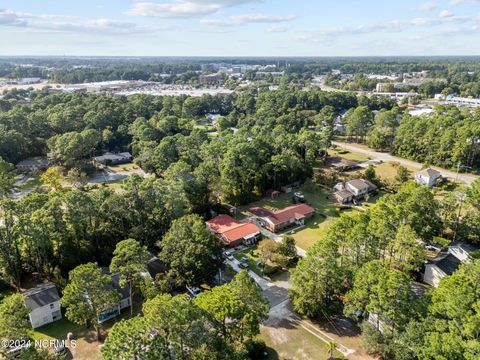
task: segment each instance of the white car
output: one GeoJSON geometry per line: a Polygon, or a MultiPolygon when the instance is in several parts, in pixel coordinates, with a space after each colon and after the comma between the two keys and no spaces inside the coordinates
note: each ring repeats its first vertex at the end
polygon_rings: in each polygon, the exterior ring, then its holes
{"type": "Polygon", "coordinates": [[[201,293],[201,289],[197,287],[191,286],[193,287],[191,287],[187,285],[186,288],[188,292],[192,297],[196,297],[197,296],[201,293]]]}

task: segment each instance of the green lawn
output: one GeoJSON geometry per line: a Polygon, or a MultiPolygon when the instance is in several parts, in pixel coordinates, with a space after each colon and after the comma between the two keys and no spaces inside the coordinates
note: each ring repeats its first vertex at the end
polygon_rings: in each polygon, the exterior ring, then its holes
{"type": "Polygon", "coordinates": [[[78,333],[82,333],[86,332],[85,326],[84,328],[72,322],[65,318],[62,319],[33,330],[31,330],[30,335],[34,340],[39,340],[66,339],[68,333],[71,332],[78,336],[78,333]]]}
{"type": "MultiPolygon", "coordinates": [[[[375,166],[375,170],[377,177],[383,180],[393,180],[397,174],[398,166],[399,165],[391,162],[383,162],[383,163],[376,165],[375,166]]],[[[413,179],[413,175],[416,170],[413,168],[406,167],[409,172],[413,179]]]]}
{"type": "Polygon", "coordinates": [[[324,219],[317,215],[315,215],[306,225],[306,227],[300,230],[291,235],[295,240],[297,246],[307,251],[314,243],[323,238],[331,225],[336,218],[332,217],[324,219]],[[321,219],[321,222],[317,222],[316,219],[321,219]]]}
{"type": "MultiPolygon", "coordinates": [[[[316,241],[321,239],[325,234],[333,220],[339,216],[339,204],[328,198],[328,191],[320,186],[316,185],[309,181],[305,185],[298,189],[304,194],[309,205],[316,209],[316,213],[312,218],[307,221],[304,228],[292,234],[296,242],[296,245],[307,251],[316,241]]],[[[292,194],[286,194],[282,193],[277,199],[266,199],[263,205],[267,208],[271,208],[280,209],[292,205],[292,194]]]]}
{"type": "MultiPolygon", "coordinates": [[[[307,181],[305,185],[295,190],[303,193],[309,205],[315,208],[318,213],[322,214],[326,217],[331,216],[337,216],[338,212],[337,210],[338,204],[329,199],[328,198],[328,191],[321,187],[312,183],[311,181],[307,181]]],[[[287,194],[281,193],[278,198],[274,199],[267,198],[262,200],[261,206],[272,209],[281,209],[292,205],[292,199],[293,193],[287,194]]]]}
{"type": "Polygon", "coordinates": [[[108,169],[114,172],[131,171],[136,170],[140,168],[139,166],[133,163],[124,163],[126,164],[121,164],[108,166],[108,169]]]}
{"type": "MultiPolygon", "coordinates": [[[[304,194],[308,204],[315,208],[316,213],[312,218],[307,221],[304,228],[292,234],[296,242],[296,245],[305,250],[311,247],[315,242],[323,237],[332,221],[340,215],[340,205],[328,198],[328,190],[324,189],[308,180],[305,185],[294,191],[300,191],[304,194]]],[[[288,194],[282,193],[275,199],[266,198],[248,206],[261,206],[272,209],[281,209],[292,205],[292,193],[288,194]]],[[[350,210],[341,210],[345,212],[350,210]]]]}
{"type": "Polygon", "coordinates": [[[193,127],[206,130],[208,132],[212,132],[216,130],[212,125],[201,124],[197,124],[193,127]]]}
{"type": "Polygon", "coordinates": [[[371,158],[364,154],[347,150],[344,149],[340,147],[336,147],[338,148],[332,149],[334,148],[328,149],[328,155],[331,156],[336,156],[344,158],[350,160],[358,162],[363,162],[369,160],[371,158]]]}
{"type": "MultiPolygon", "coordinates": [[[[267,346],[267,350],[268,354],[267,359],[271,360],[286,359],[328,359],[327,343],[315,336],[297,323],[288,319],[280,320],[273,325],[267,324],[261,326],[261,332],[260,336],[265,342],[267,346]]],[[[336,359],[344,359],[343,355],[339,352],[335,351],[334,355],[336,359]]]]}

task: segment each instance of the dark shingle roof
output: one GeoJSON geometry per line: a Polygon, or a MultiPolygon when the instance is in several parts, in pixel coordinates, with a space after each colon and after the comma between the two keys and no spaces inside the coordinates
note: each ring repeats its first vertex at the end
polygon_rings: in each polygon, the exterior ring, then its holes
{"type": "Polygon", "coordinates": [[[154,256],[148,261],[147,266],[147,268],[150,275],[154,280],[156,276],[156,275],[160,273],[165,274],[168,270],[166,266],[158,257],[154,256]]]}
{"type": "MultiPolygon", "coordinates": [[[[108,267],[103,267],[102,269],[102,273],[106,275],[110,275],[113,284],[113,288],[118,291],[121,295],[123,300],[124,299],[129,297],[129,292],[128,285],[126,285],[122,288],[120,285],[120,274],[118,273],[113,273],[113,274],[110,272],[108,267]]],[[[107,290],[111,289],[112,287],[111,285],[107,285],[107,290]]]]}
{"type": "Polygon", "coordinates": [[[27,308],[31,311],[49,304],[59,301],[60,298],[55,284],[51,283],[46,283],[37,286],[24,292],[23,294],[25,297],[25,304],[27,308]]]}
{"type": "Polygon", "coordinates": [[[121,295],[123,300],[129,297],[130,296],[129,293],[128,285],[126,285],[123,287],[120,286],[120,277],[119,273],[113,273],[115,274],[111,274],[111,277],[113,282],[113,286],[121,295]]]}
{"type": "Polygon", "coordinates": [[[448,275],[450,275],[457,270],[461,263],[461,261],[453,255],[452,254],[448,254],[448,255],[439,260],[435,262],[436,266],[442,270],[442,271],[448,275]]]}

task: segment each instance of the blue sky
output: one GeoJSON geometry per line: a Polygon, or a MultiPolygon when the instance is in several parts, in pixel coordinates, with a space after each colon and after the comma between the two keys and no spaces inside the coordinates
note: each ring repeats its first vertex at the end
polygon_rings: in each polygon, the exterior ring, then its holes
{"type": "Polygon", "coordinates": [[[0,55],[66,55],[181,56],[371,56],[394,55],[480,55],[480,0],[399,0],[395,1],[357,0],[130,0],[0,0],[0,55]]]}

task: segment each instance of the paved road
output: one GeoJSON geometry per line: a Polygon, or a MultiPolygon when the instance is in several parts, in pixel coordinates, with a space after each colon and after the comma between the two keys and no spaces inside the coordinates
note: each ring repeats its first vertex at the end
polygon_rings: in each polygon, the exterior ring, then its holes
{"type": "MultiPolygon", "coordinates": [[[[375,151],[364,147],[359,146],[355,144],[333,141],[332,143],[337,146],[344,148],[350,151],[353,151],[367,155],[373,159],[381,160],[385,162],[396,162],[402,165],[410,167],[419,170],[423,168],[423,164],[417,162],[394,156],[388,153],[384,153],[375,151]]],[[[469,185],[476,179],[480,176],[469,174],[459,174],[457,179],[469,185]]],[[[445,177],[455,180],[457,176],[456,172],[436,167],[431,167],[437,170],[445,177]]]]}
{"type": "MultiPolygon", "coordinates": [[[[289,280],[272,282],[261,277],[249,269],[248,273],[260,287],[264,296],[268,299],[270,305],[269,316],[265,322],[264,326],[272,327],[276,329],[288,326],[299,326],[311,334],[327,344],[333,340],[337,345],[337,350],[341,352],[346,358],[356,354],[356,350],[346,347],[337,339],[332,338],[329,334],[323,331],[306,319],[301,318],[292,310],[292,306],[288,294],[288,290],[291,286],[289,280]]],[[[243,270],[238,266],[239,262],[235,259],[231,260],[225,262],[232,267],[237,272],[243,270]]]]}

